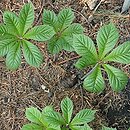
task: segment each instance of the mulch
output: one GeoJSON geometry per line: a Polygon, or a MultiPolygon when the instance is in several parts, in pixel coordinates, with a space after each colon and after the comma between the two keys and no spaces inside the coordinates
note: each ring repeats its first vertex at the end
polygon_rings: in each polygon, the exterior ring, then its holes
{"type": "MultiPolygon", "coordinates": [[[[40,68],[34,68],[30,66],[23,60],[20,68],[16,71],[10,71],[6,69],[5,62],[5,58],[0,58],[0,130],[20,130],[23,124],[27,123],[28,121],[25,117],[25,109],[31,106],[37,107],[40,110],[47,105],[52,104],[57,111],[60,111],[60,102],[64,97],[69,96],[73,100],[74,104],[74,114],[80,110],[84,108],[89,108],[97,110],[97,113],[94,121],[89,125],[95,130],[100,130],[101,124],[105,124],[106,126],[115,127],[119,130],[127,130],[130,125],[130,81],[122,92],[118,93],[113,92],[110,87],[105,72],[104,75],[106,82],[106,88],[102,93],[98,94],[90,93],[83,89],[81,85],[77,85],[81,83],[80,78],[91,69],[87,68],[83,70],[77,70],[73,64],[77,61],[78,57],[75,53],[71,53],[64,51],[57,55],[53,56],[47,52],[46,47],[46,43],[36,43],[40,48],[42,52],[45,57],[45,61],[40,68]]],[[[85,2],[81,0],[32,0],[35,7],[35,25],[38,25],[42,23],[42,10],[47,9],[53,10],[57,13],[63,8],[67,7],[71,7],[75,13],[76,18],[75,21],[81,24],[85,29],[85,34],[91,37],[95,41],[97,32],[100,26],[111,21],[115,23],[120,32],[120,38],[117,44],[120,44],[127,40],[130,40],[130,18],[128,13],[123,15],[119,15],[122,6],[123,0],[108,0],[100,4],[97,10],[94,11],[89,9],[85,2]]],[[[0,0],[0,22],[2,22],[2,13],[6,10],[15,11],[17,14],[25,2],[29,2],[26,0],[0,0]]],[[[129,75],[130,70],[128,65],[123,65],[112,63],[115,66],[122,69],[129,75]]]]}

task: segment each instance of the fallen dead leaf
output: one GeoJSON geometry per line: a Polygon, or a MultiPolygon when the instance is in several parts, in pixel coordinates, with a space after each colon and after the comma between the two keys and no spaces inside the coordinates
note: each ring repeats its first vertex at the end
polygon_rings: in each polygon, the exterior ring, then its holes
{"type": "Polygon", "coordinates": [[[82,2],[87,3],[88,7],[89,5],[90,10],[93,10],[96,5],[96,4],[98,0],[82,0],[82,2]]]}

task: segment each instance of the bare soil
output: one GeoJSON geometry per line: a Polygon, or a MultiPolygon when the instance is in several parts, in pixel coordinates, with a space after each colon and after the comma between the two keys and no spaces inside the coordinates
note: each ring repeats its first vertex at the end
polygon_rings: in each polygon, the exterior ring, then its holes
{"type": "MultiPolygon", "coordinates": [[[[94,121],[89,125],[95,130],[100,130],[101,124],[105,124],[106,126],[115,127],[119,130],[127,130],[130,125],[130,80],[125,88],[122,92],[118,93],[113,92],[109,86],[106,74],[104,72],[104,76],[106,80],[106,88],[103,93],[97,94],[90,93],[83,89],[81,83],[81,77],[91,69],[87,68],[84,70],[77,70],[73,65],[79,57],[75,53],[71,53],[64,51],[57,55],[53,56],[47,52],[46,47],[46,43],[33,43],[38,45],[42,52],[45,57],[45,61],[40,68],[34,68],[30,66],[23,60],[20,68],[16,71],[10,71],[6,69],[5,62],[5,58],[0,58],[0,130],[20,130],[23,124],[28,122],[25,116],[25,109],[30,106],[36,107],[40,110],[47,105],[52,104],[58,112],[60,109],[60,102],[64,97],[69,96],[73,100],[75,108],[74,114],[80,110],[84,108],[89,108],[98,110],[94,121]],[[46,89],[42,88],[46,87],[46,89]]],[[[64,7],[71,7],[75,13],[76,17],[75,22],[81,23],[85,29],[85,34],[88,35],[95,41],[97,32],[100,26],[111,21],[115,23],[118,28],[120,32],[120,38],[118,44],[122,43],[127,40],[130,40],[130,20],[129,13],[119,16],[118,13],[120,13],[123,1],[124,0],[107,0],[101,3],[98,8],[95,12],[90,10],[86,4],[86,3],[81,0],[32,0],[35,7],[36,18],[34,24],[36,25],[41,24],[42,18],[41,16],[44,9],[48,9],[53,10],[57,13],[64,7]]],[[[2,13],[6,10],[15,11],[17,14],[21,8],[23,4],[27,2],[26,0],[0,0],[0,22],[2,22],[2,13]]],[[[129,77],[129,65],[123,65],[110,63],[126,72],[129,77]]]]}

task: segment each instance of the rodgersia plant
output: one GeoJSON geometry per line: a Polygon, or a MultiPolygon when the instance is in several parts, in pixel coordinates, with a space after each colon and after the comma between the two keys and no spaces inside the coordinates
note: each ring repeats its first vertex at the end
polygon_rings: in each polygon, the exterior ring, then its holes
{"type": "Polygon", "coordinates": [[[81,57],[77,62],[75,65],[77,68],[82,69],[89,66],[94,66],[92,70],[84,77],[82,78],[84,79],[83,86],[85,89],[91,92],[100,92],[105,88],[105,84],[104,79],[102,75],[102,66],[104,71],[105,70],[108,76],[109,81],[110,85],[114,91],[118,92],[120,91],[126,86],[128,79],[127,75],[122,71],[121,70],[110,65],[108,64],[111,62],[116,62],[124,64],[129,64],[130,62],[130,43],[129,41],[122,44],[113,49],[118,41],[119,35],[117,28],[111,23],[109,24],[104,26],[100,28],[99,33],[98,31],[96,42],[97,40],[97,50],[96,48],[93,41],[87,36],[83,35],[75,35],[73,39],[73,46],[75,49],[75,50],[81,57]],[[97,51],[98,49],[98,53],[97,51]]]}
{"type": "MultiPolygon", "coordinates": [[[[59,114],[61,113],[55,111],[52,107],[53,106],[47,106],[44,108],[43,109],[41,113],[37,108],[31,107],[26,109],[26,113],[25,113],[28,120],[32,122],[31,123],[24,125],[23,124],[22,130],[93,130],[87,123],[91,122],[95,117],[95,110],[88,109],[84,109],[78,112],[74,117],[72,116],[73,112],[73,103],[70,98],[66,97],[66,98],[62,100],[61,105],[61,110],[62,114],[59,114]]],[[[102,126],[101,130],[116,130],[116,128],[111,128],[103,126],[102,126]]]]}
{"type": "Polygon", "coordinates": [[[67,9],[62,9],[57,16],[54,12],[55,11],[45,10],[44,9],[43,16],[43,24],[46,24],[52,26],[54,29],[56,34],[49,40],[48,44],[48,48],[49,52],[53,54],[58,53],[62,50],[72,51],[74,50],[72,46],[73,40],[73,34],[83,34],[83,30],[84,30],[82,26],[80,24],[76,23],[72,23],[75,17],[74,16],[74,12],[69,8],[65,8],[67,9]]]}
{"type": "Polygon", "coordinates": [[[92,130],[87,123],[91,122],[94,118],[95,112],[97,111],[89,109],[84,109],[78,112],[74,118],[72,118],[73,108],[73,103],[68,97],[64,99],[63,99],[61,103],[61,108],[62,114],[61,114],[58,112],[54,111],[52,107],[50,106],[45,107],[41,113],[37,108],[31,107],[32,108],[27,108],[26,113],[26,118],[32,122],[29,124],[24,125],[22,128],[22,130],[92,130]]]}
{"type": "Polygon", "coordinates": [[[3,19],[4,23],[2,24],[0,24],[0,56],[6,56],[6,65],[8,69],[14,70],[18,68],[20,66],[21,62],[22,52],[23,52],[24,57],[28,64],[35,67],[39,67],[43,60],[43,57],[37,46],[36,46],[29,41],[31,40],[42,41],[46,41],[50,39],[55,33],[55,32],[51,26],[47,25],[41,25],[33,27],[32,26],[32,25],[34,21],[34,6],[31,4],[33,3],[28,3],[24,5],[19,14],[19,16],[18,16],[14,13],[9,11],[5,11],[3,15],[3,19]]]}

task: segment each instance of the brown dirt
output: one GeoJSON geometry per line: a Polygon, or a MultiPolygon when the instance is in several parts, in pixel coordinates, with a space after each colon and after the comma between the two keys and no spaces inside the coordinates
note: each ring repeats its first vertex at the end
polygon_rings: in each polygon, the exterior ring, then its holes
{"type": "MultiPolygon", "coordinates": [[[[5,64],[5,58],[0,58],[0,130],[20,130],[23,124],[28,122],[25,116],[25,109],[30,106],[33,106],[41,109],[47,105],[53,104],[56,110],[60,112],[60,102],[64,97],[69,96],[73,100],[75,107],[74,114],[78,111],[83,108],[90,108],[98,110],[96,117],[94,121],[91,125],[94,130],[99,130],[102,123],[108,126],[116,127],[119,130],[127,130],[128,127],[130,127],[130,92],[130,85],[129,81],[125,90],[117,94],[117,93],[112,92],[106,79],[106,88],[102,94],[96,94],[90,93],[84,90],[81,86],[77,85],[81,82],[80,79],[89,69],[81,71],[76,69],[73,64],[76,62],[77,56],[75,53],[69,53],[64,51],[57,55],[55,57],[47,53],[46,44],[42,43],[38,45],[45,56],[45,61],[39,69],[31,67],[23,60],[21,67],[17,71],[13,72],[6,69],[5,64]],[[46,86],[46,90],[42,90],[42,86],[46,86]]],[[[82,0],[48,0],[43,0],[41,3],[41,0],[32,0],[35,6],[35,10],[36,14],[35,24],[41,24],[41,13],[44,8],[52,9],[57,12],[64,7],[72,7],[75,13],[76,17],[75,22],[79,22],[84,26],[86,35],[89,35],[94,41],[99,28],[102,24],[107,23],[111,20],[115,23],[119,30],[121,35],[120,37],[119,44],[129,39],[130,25],[129,15],[124,15],[120,17],[116,14],[120,12],[122,4],[122,0],[108,0],[101,4],[98,9],[91,18],[89,17],[93,14],[82,0]],[[100,10],[100,13],[96,12],[100,10]]],[[[2,23],[2,11],[9,10],[18,12],[26,0],[18,1],[20,0],[0,0],[0,20],[2,23]]],[[[127,66],[116,64],[115,65],[123,70],[129,74],[129,65],[127,66]]]]}

